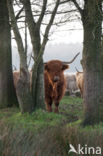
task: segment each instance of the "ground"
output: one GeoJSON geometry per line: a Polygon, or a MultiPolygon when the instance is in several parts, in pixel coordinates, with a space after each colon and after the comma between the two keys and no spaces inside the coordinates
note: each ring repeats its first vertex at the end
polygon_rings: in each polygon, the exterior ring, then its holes
{"type": "Polygon", "coordinates": [[[81,125],[83,117],[83,103],[81,98],[80,98],[65,96],[62,100],[60,104],[60,113],[58,114],[53,113],[49,113],[44,110],[38,110],[30,115],[30,114],[27,113],[22,115],[19,110],[20,109],[14,108],[4,109],[0,110],[0,156],[54,156],[65,156],[69,155],[73,156],[73,152],[68,154],[68,152],[70,148],[69,144],[72,144],[76,149],[78,144],[91,146],[96,147],[98,146],[103,147],[103,123],[100,123],[100,124],[93,127],[89,126],[84,128],[81,125]]]}

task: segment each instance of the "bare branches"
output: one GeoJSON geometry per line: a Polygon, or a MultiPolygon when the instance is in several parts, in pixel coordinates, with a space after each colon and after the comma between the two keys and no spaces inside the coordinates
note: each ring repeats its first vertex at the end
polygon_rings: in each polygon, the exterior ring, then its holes
{"type": "MultiPolygon", "coordinates": [[[[28,26],[29,31],[31,39],[32,45],[34,47],[33,50],[35,54],[34,56],[35,60],[37,59],[38,55],[36,52],[37,51],[42,51],[43,54],[45,47],[45,46],[48,40],[48,37],[50,33],[51,26],[60,26],[71,20],[75,20],[72,18],[74,13],[77,12],[78,14],[78,11],[76,10],[82,10],[77,2],[77,0],[59,0],[51,1],[45,0],[41,1],[44,3],[39,3],[39,1],[37,0],[20,0],[21,4],[19,5],[22,6],[22,7],[18,13],[17,13],[16,17],[19,19],[21,18],[21,20],[18,20],[20,27],[21,29],[21,22],[24,21],[23,23],[24,25],[25,20],[24,19],[26,13],[26,19],[28,26]],[[41,44],[41,36],[40,31],[43,35],[43,40],[41,44]],[[74,5],[71,3],[69,4],[69,2],[72,2],[75,4],[77,9],[75,9],[74,5]],[[25,13],[21,14],[23,9],[24,9],[25,13]],[[43,25],[42,29],[41,26],[41,25],[43,25]],[[55,23],[54,21],[55,18],[55,23]],[[66,5],[67,3],[68,5],[66,5]],[[43,50],[40,50],[41,49],[43,50]]],[[[24,26],[25,29],[25,25],[22,26],[24,26]]]]}
{"type": "Polygon", "coordinates": [[[18,19],[20,15],[24,9],[24,8],[23,6],[17,14],[15,18],[18,19]]]}
{"type": "Polygon", "coordinates": [[[35,53],[34,57],[37,58],[35,57],[39,54],[37,54],[40,48],[40,30],[39,29],[41,28],[37,27],[37,23],[34,22],[34,20],[31,8],[30,1],[31,0],[25,0],[27,1],[23,0],[22,1],[23,5],[24,5],[26,16],[26,18],[27,22],[30,35],[33,48],[34,53],[35,53]]]}
{"type": "Polygon", "coordinates": [[[7,0],[8,4],[9,14],[10,15],[11,23],[15,37],[17,44],[20,57],[21,61],[21,68],[25,67],[26,68],[27,68],[26,61],[25,62],[26,58],[25,53],[22,40],[20,33],[18,29],[17,22],[15,16],[13,7],[12,2],[12,0],[7,0]]]}
{"type": "Polygon", "coordinates": [[[81,15],[82,17],[83,15],[83,11],[79,5],[76,0],[71,0],[79,11],[81,15]]]}
{"type": "Polygon", "coordinates": [[[48,24],[45,30],[44,37],[40,50],[38,57],[36,59],[36,63],[39,64],[42,54],[43,55],[46,44],[48,40],[48,35],[51,27],[53,23],[54,19],[56,15],[57,10],[59,5],[60,0],[57,0],[54,8],[50,19],[48,24]]]}
{"type": "Polygon", "coordinates": [[[49,22],[46,28],[44,35],[44,39],[42,45],[45,45],[48,39],[48,35],[51,27],[53,23],[55,17],[59,4],[60,0],[57,0],[53,11],[49,22]]]}
{"type": "Polygon", "coordinates": [[[43,4],[41,13],[39,17],[39,19],[37,23],[37,24],[40,28],[40,25],[42,21],[45,14],[47,2],[47,0],[43,0],[43,4]]]}
{"type": "Polygon", "coordinates": [[[30,21],[31,23],[32,21],[31,27],[33,24],[33,28],[36,24],[34,20],[31,7],[30,0],[21,0],[22,4],[23,3],[25,10],[26,15],[26,19],[30,21]]]}

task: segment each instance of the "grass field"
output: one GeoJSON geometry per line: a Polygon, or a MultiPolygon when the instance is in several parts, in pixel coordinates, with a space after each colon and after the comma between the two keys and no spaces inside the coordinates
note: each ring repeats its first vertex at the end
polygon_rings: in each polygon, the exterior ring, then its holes
{"type": "MultiPolygon", "coordinates": [[[[81,98],[65,96],[62,100],[60,104],[60,110],[59,114],[51,113],[49,113],[44,110],[40,110],[40,109],[35,112],[31,114],[26,113],[22,115],[19,110],[20,109],[14,108],[12,108],[0,110],[0,133],[2,137],[0,139],[0,156],[4,155],[9,156],[63,156],[67,156],[68,154],[69,146],[70,142],[76,149],[78,144],[92,146],[94,147],[99,146],[103,149],[103,123],[98,124],[100,125],[96,125],[93,127],[89,126],[84,128],[80,124],[83,118],[83,102],[81,98]]],[[[72,154],[74,153],[68,155],[74,156],[76,156],[72,154]]]]}
{"type": "Polygon", "coordinates": [[[21,125],[28,128],[32,128],[37,130],[42,128],[46,126],[54,126],[58,124],[68,123],[79,120],[82,118],[83,114],[83,110],[82,99],[80,98],[75,98],[67,96],[65,96],[62,100],[59,107],[59,114],[53,113],[55,112],[49,113],[44,110],[40,110],[40,109],[35,112],[31,114],[26,113],[22,115],[19,110],[20,109],[14,108],[10,108],[2,110],[0,110],[0,119],[8,123],[14,123],[14,126],[16,123],[16,126],[20,124],[21,125]]]}

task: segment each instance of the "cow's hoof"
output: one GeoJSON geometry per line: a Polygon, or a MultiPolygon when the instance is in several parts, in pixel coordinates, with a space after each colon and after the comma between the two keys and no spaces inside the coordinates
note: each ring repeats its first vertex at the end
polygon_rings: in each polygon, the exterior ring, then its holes
{"type": "Polygon", "coordinates": [[[47,109],[47,112],[52,112],[52,109],[47,109]]]}
{"type": "Polygon", "coordinates": [[[55,113],[59,113],[59,110],[57,109],[54,110],[55,113]]]}
{"type": "Polygon", "coordinates": [[[51,106],[47,106],[46,108],[47,112],[52,112],[52,107],[51,106]]]}

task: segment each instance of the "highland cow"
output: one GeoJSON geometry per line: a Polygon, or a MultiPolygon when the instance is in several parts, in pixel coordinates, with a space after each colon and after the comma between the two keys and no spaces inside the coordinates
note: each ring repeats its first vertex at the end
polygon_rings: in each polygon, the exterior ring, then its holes
{"type": "Polygon", "coordinates": [[[70,75],[72,74],[65,74],[66,82],[67,83],[66,87],[66,91],[69,92],[70,96],[71,95],[76,91],[78,90],[78,87],[76,81],[76,75],[74,74],[70,75]]]}
{"type": "Polygon", "coordinates": [[[45,82],[45,99],[46,107],[48,112],[52,112],[52,105],[53,101],[55,105],[55,110],[53,111],[57,112],[59,111],[58,109],[59,103],[63,96],[65,92],[66,87],[66,83],[64,75],[64,70],[68,69],[69,67],[68,63],[69,64],[72,63],[79,54],[79,53],[69,62],[64,62],[57,60],[52,60],[46,63],[45,64],[44,74],[45,82]]]}
{"type": "Polygon", "coordinates": [[[84,81],[83,72],[79,72],[76,68],[77,71],[76,76],[76,80],[78,88],[80,89],[81,97],[83,97],[84,85],[84,81]]]}

